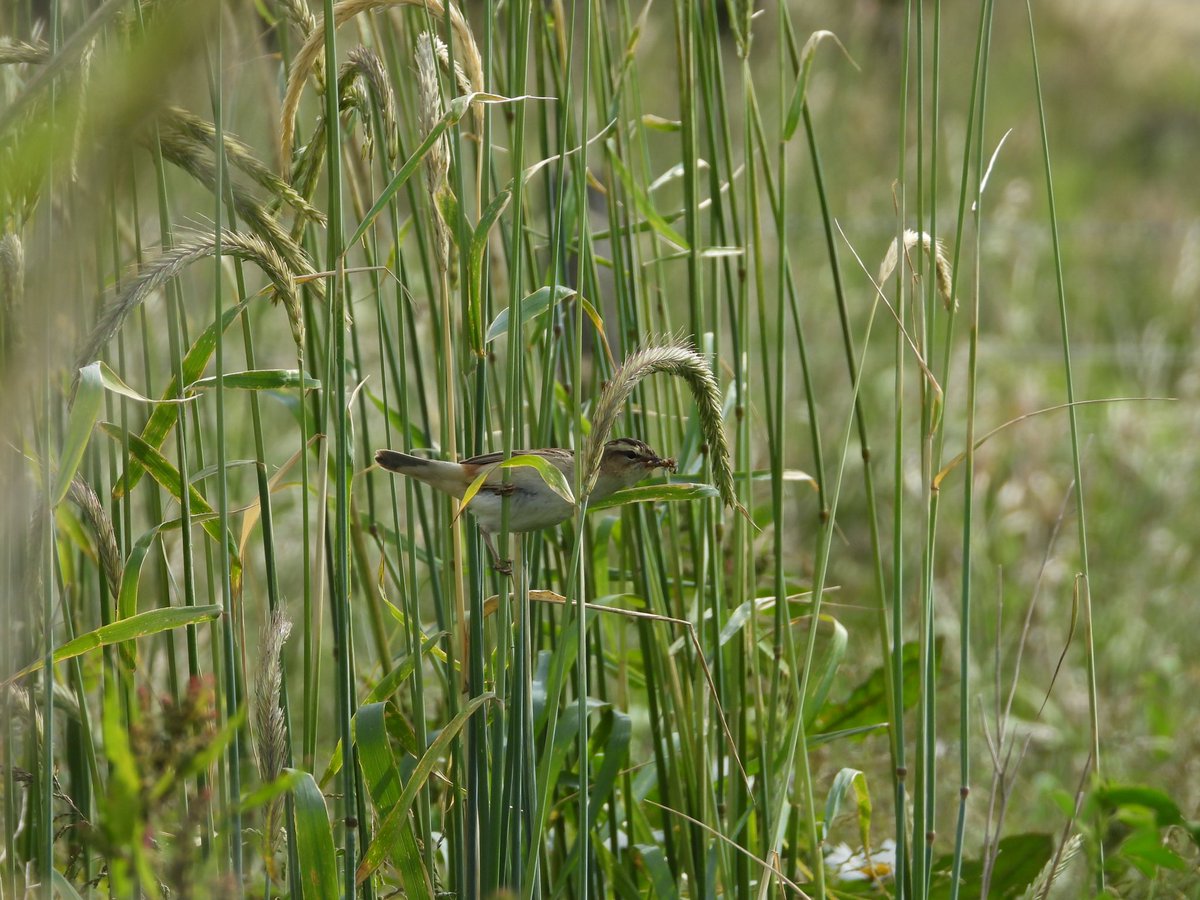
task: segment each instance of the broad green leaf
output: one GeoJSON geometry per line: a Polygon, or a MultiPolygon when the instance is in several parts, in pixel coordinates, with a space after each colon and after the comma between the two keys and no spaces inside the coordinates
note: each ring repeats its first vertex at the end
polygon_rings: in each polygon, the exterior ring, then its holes
{"type": "MultiPolygon", "coordinates": [[[[400,777],[389,743],[386,721],[386,703],[380,702],[361,706],[355,716],[355,738],[359,759],[372,801],[381,816],[387,816],[401,798],[400,777]]],[[[408,821],[398,829],[396,846],[389,852],[393,863],[400,872],[406,895],[410,897],[428,898],[432,896],[433,888],[423,863],[410,816],[408,821]]]]}
{"type": "Polygon", "coordinates": [[[625,189],[630,195],[638,212],[656,234],[682,250],[689,250],[690,246],[686,239],[668,224],[666,220],[657,210],[648,196],[637,184],[618,154],[615,144],[611,140],[606,143],[611,166],[625,189]]]}
{"type": "MultiPolygon", "coordinates": [[[[146,472],[178,501],[182,498],[181,478],[177,469],[156,449],[137,436],[128,434],[130,456],[138,461],[146,472]]],[[[220,523],[212,508],[194,485],[188,484],[188,490],[191,512],[196,514],[196,519],[213,540],[220,542],[222,538],[220,523]]],[[[237,545],[231,533],[224,536],[228,543],[231,565],[231,577],[236,585],[240,577],[241,565],[237,545]]],[[[122,431],[112,423],[102,423],[101,429],[119,443],[122,439],[122,431]]]]}
{"type": "MultiPolygon", "coordinates": [[[[160,448],[179,418],[179,404],[172,402],[162,402],[180,398],[179,382],[173,375],[161,397],[160,405],[155,408],[140,435],[143,442],[156,449],[160,448]]],[[[218,324],[214,321],[197,339],[184,357],[181,367],[184,384],[192,383],[201,375],[215,351],[218,328],[218,324]]],[[[113,489],[113,499],[119,499],[136,485],[144,473],[144,466],[135,458],[131,458],[123,475],[113,489]]],[[[244,310],[248,301],[243,301],[222,313],[219,327],[222,334],[244,310]]]]}
{"type": "Polygon", "coordinates": [[[688,501],[720,497],[718,491],[710,485],[698,483],[671,483],[637,486],[618,491],[602,500],[589,502],[589,511],[601,510],[633,503],[661,501],[688,501]]]}
{"type": "MultiPolygon", "coordinates": [[[[127,848],[135,857],[142,852],[141,834],[145,827],[142,792],[138,770],[122,715],[122,704],[118,693],[117,679],[109,679],[107,683],[102,714],[102,732],[104,739],[104,756],[108,765],[108,775],[104,788],[104,802],[98,805],[101,832],[112,845],[127,848]]],[[[130,866],[124,854],[116,854],[110,861],[110,887],[116,896],[133,896],[130,866]]]]}
{"type": "MultiPolygon", "coordinates": [[[[295,369],[263,369],[228,373],[223,376],[223,386],[229,389],[252,390],[272,390],[293,388],[320,389],[321,385],[320,381],[295,369]]],[[[196,380],[185,389],[192,392],[215,387],[217,380],[215,375],[196,380]]]]}
{"type": "Polygon", "coordinates": [[[311,774],[293,769],[285,769],[286,773],[297,778],[293,791],[297,849],[302,862],[300,880],[303,898],[336,898],[340,896],[340,888],[336,853],[327,809],[324,798],[311,774]]]}
{"type": "MultiPolygon", "coordinates": [[[[137,614],[137,596],[142,566],[153,542],[163,527],[162,523],[141,535],[133,546],[122,570],[122,578],[117,603],[117,621],[127,619],[137,614]]],[[[120,649],[121,655],[130,669],[136,669],[136,655],[134,645],[123,644],[120,649]]]]}
{"type": "Polygon", "coordinates": [[[1200,822],[1190,821],[1185,818],[1179,805],[1165,791],[1141,785],[1108,784],[1100,786],[1094,790],[1091,796],[1092,801],[1098,803],[1103,810],[1109,813],[1116,813],[1124,807],[1139,807],[1150,811],[1154,816],[1156,827],[1160,829],[1177,826],[1187,831],[1193,842],[1200,846],[1200,822]]]}
{"type": "MultiPolygon", "coordinates": [[[[868,677],[852,690],[849,697],[842,702],[828,705],[818,714],[812,730],[816,732],[843,731],[865,725],[874,725],[888,720],[888,700],[885,689],[885,678],[883,668],[878,666],[868,677]]],[[[905,708],[909,708],[917,701],[919,684],[919,647],[915,641],[904,644],[902,651],[903,689],[905,708]]],[[[935,639],[934,657],[934,670],[940,665],[942,639],[935,639]]]]}
{"type": "Polygon", "coordinates": [[[595,731],[592,741],[594,748],[603,750],[603,762],[591,781],[589,792],[589,827],[595,827],[600,809],[612,794],[616,781],[628,759],[633,724],[629,715],[610,706],[604,712],[600,725],[595,731]]]}
{"type": "Polygon", "coordinates": [[[488,245],[490,231],[508,204],[511,197],[511,190],[507,189],[494,196],[484,211],[471,236],[468,261],[469,273],[470,300],[468,304],[468,331],[474,352],[482,353],[482,342],[481,321],[481,305],[484,294],[483,285],[483,265],[488,245]]]}
{"type": "Polygon", "coordinates": [[[481,216],[472,236],[470,264],[473,281],[477,281],[482,269],[482,262],[488,242],[490,231],[509,204],[512,194],[511,190],[506,189],[494,196],[481,216]]]}
{"type": "MultiPolygon", "coordinates": [[[[392,671],[374,686],[363,701],[365,705],[387,700],[412,673],[417,662],[414,654],[407,654],[392,671]]],[[[327,786],[335,775],[341,770],[343,756],[340,738],[335,746],[328,764],[319,782],[322,787],[327,786]]],[[[446,632],[440,631],[425,638],[422,645],[421,656],[431,653],[437,656],[441,650],[438,644],[445,636],[446,632]]],[[[394,610],[394,606],[385,600],[388,606],[394,610]]],[[[440,658],[444,661],[444,655],[440,658]]]]}
{"type": "Polygon", "coordinates": [[[137,595],[142,565],[154,540],[164,526],[165,522],[152,528],[140,536],[133,546],[124,566],[117,606],[117,619],[129,618],[137,613],[137,595]]]}
{"type": "MultiPolygon", "coordinates": [[[[164,631],[214,620],[221,615],[222,610],[219,605],[188,607],[164,607],[141,613],[126,619],[115,621],[79,636],[63,644],[54,651],[52,660],[56,663],[81,655],[93,649],[160,633],[164,631]]],[[[41,668],[44,661],[40,658],[15,674],[6,683],[14,681],[41,668]]]]}
{"type": "Polygon", "coordinates": [[[1185,860],[1162,843],[1163,836],[1155,829],[1142,829],[1136,831],[1120,843],[1118,853],[1123,859],[1129,862],[1148,878],[1155,878],[1158,869],[1163,868],[1176,871],[1188,871],[1189,865],[1185,860]]]}
{"type": "Polygon", "coordinates": [[[387,417],[393,430],[405,436],[409,445],[416,447],[423,447],[428,446],[432,449],[437,449],[436,445],[430,445],[424,432],[415,426],[403,420],[397,410],[390,409],[386,406],[381,398],[368,389],[364,389],[366,395],[380,412],[387,417]]]}
{"type": "Polygon", "coordinates": [[[61,897],[67,900],[82,900],[81,896],[63,874],[56,869],[52,869],[52,881],[55,892],[61,897]]]}
{"type": "Polygon", "coordinates": [[[678,896],[675,881],[662,848],[656,845],[638,844],[633,848],[641,866],[650,875],[650,896],[658,900],[675,900],[678,896]]]}
{"type": "Polygon", "coordinates": [[[464,705],[453,719],[443,727],[417,764],[404,787],[400,798],[380,824],[372,841],[364,854],[357,871],[357,882],[361,884],[382,864],[390,846],[396,842],[399,831],[409,823],[408,812],[418,792],[428,778],[437,762],[447,751],[451,743],[474,713],[486,702],[496,700],[495,694],[489,692],[473,698],[464,705]]]}
{"type": "Polygon", "coordinates": [[[870,829],[872,806],[865,774],[860,770],[849,768],[843,768],[837,774],[831,787],[826,801],[824,817],[824,835],[826,839],[835,820],[840,813],[841,806],[848,793],[852,790],[855,800],[860,844],[865,848],[870,845],[870,829]]]}
{"type": "Polygon", "coordinates": [[[190,402],[193,398],[180,398],[155,400],[144,396],[125,383],[105,362],[99,361],[101,380],[105,388],[112,392],[137,402],[150,404],[161,403],[169,403],[176,404],[190,402]]]}
{"type": "Polygon", "coordinates": [[[301,773],[293,769],[287,769],[272,781],[261,785],[251,792],[242,795],[239,806],[240,812],[245,813],[265,805],[276,798],[292,790],[299,780],[301,773]]]}
{"type": "MultiPolygon", "coordinates": [[[[601,750],[604,757],[588,787],[588,819],[589,829],[595,828],[601,811],[611,795],[617,778],[628,758],[631,733],[631,721],[628,715],[606,704],[602,708],[600,722],[589,737],[589,757],[595,758],[601,750]]],[[[577,868],[581,846],[577,839],[571,846],[570,854],[560,870],[558,881],[561,885],[577,868]]]]}
{"type": "MultiPolygon", "coordinates": [[[[1002,838],[999,843],[988,896],[992,900],[1015,900],[1023,895],[1053,856],[1055,843],[1051,834],[1023,833],[1002,838]]],[[[947,900],[956,894],[959,900],[980,900],[983,866],[979,860],[964,860],[961,871],[961,881],[957,892],[953,892],[949,876],[953,858],[947,855],[935,861],[931,870],[935,876],[929,892],[930,900],[947,900]]]]}
{"type": "Polygon", "coordinates": [[[386,814],[400,798],[400,777],[387,738],[385,723],[386,701],[366,704],[360,707],[354,716],[354,735],[360,762],[372,802],[382,814],[386,814]]]}
{"type": "MultiPolygon", "coordinates": [[[[548,286],[544,286],[522,298],[517,305],[519,324],[521,326],[549,309],[554,305],[577,295],[575,290],[563,285],[557,285],[552,289],[548,286]]],[[[502,310],[489,326],[485,338],[485,344],[508,333],[511,306],[502,310]]]]}
{"type": "Polygon", "coordinates": [[[683,129],[681,121],[668,119],[652,114],[643,114],[640,120],[642,125],[647,128],[652,130],[664,132],[677,132],[683,129]]]}
{"type": "Polygon", "coordinates": [[[806,724],[811,724],[824,706],[845,653],[848,642],[848,631],[836,618],[823,613],[819,618],[821,623],[829,625],[833,631],[829,640],[823,644],[823,651],[813,664],[814,672],[818,677],[810,680],[810,689],[804,705],[806,724]]]}
{"type": "Polygon", "coordinates": [[[95,362],[80,369],[77,390],[71,407],[65,439],[59,461],[59,467],[52,497],[52,506],[57,506],[64,499],[81,462],[86,447],[103,405],[103,387],[100,362],[95,362]]]}
{"type": "Polygon", "coordinates": [[[854,65],[853,60],[844,46],[832,31],[820,30],[813,33],[803,47],[800,56],[800,72],[789,103],[788,111],[782,133],[782,140],[787,141],[793,137],[798,126],[806,99],[806,92],[817,46],[824,38],[831,38],[854,65]]]}
{"type": "MultiPolygon", "coordinates": [[[[523,454],[504,461],[494,467],[499,469],[522,467],[529,467],[535,469],[547,486],[566,502],[573,505],[575,501],[570,486],[561,470],[543,457],[532,454],[523,454]]],[[[494,469],[489,469],[480,474],[468,487],[461,501],[460,514],[470,502],[477,494],[494,469]]]]}

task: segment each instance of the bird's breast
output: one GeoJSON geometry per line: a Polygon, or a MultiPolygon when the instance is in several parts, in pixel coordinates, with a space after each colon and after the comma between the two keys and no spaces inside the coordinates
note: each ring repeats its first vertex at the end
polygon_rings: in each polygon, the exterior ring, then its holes
{"type": "MultiPolygon", "coordinates": [[[[528,491],[518,487],[508,495],[509,509],[509,530],[513,532],[531,532],[554,526],[569,519],[574,507],[544,486],[538,491],[528,491]]],[[[474,515],[480,527],[485,531],[496,532],[500,531],[504,497],[494,493],[482,491],[471,500],[466,511],[474,515]]]]}

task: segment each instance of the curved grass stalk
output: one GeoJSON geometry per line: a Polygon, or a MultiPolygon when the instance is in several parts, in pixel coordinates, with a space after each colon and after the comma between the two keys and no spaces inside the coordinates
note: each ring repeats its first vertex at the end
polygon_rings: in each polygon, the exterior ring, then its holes
{"type": "Polygon", "coordinates": [[[685,379],[696,402],[702,432],[709,446],[715,484],[725,505],[744,512],[736,497],[729,449],[723,428],[720,391],[710,368],[702,356],[686,343],[670,338],[653,339],[629,356],[602,392],[592,419],[592,428],[584,447],[581,492],[585,497],[595,484],[604,447],[625,404],[641,380],[657,372],[664,372],[685,379]]]}
{"type": "MultiPolygon", "coordinates": [[[[323,48],[324,28],[322,23],[318,23],[292,61],[287,87],[281,109],[279,153],[285,173],[289,167],[297,113],[304,84],[318,59],[323,48]]],[[[427,10],[431,16],[446,15],[447,9],[440,0],[344,0],[333,6],[333,26],[334,30],[361,13],[397,6],[414,6],[427,10]]],[[[449,5],[448,10],[452,29],[462,44],[466,71],[473,91],[482,91],[484,82],[481,58],[468,23],[456,6],[449,5]]],[[[482,109],[476,105],[475,110],[477,128],[482,125],[482,109]]]]}

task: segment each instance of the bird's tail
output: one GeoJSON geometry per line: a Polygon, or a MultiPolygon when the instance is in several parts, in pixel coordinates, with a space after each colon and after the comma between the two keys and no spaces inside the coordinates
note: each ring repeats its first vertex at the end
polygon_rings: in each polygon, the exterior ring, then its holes
{"type": "Polygon", "coordinates": [[[443,492],[462,499],[469,482],[460,464],[414,456],[387,448],[376,452],[375,460],[383,468],[419,480],[443,492]]]}

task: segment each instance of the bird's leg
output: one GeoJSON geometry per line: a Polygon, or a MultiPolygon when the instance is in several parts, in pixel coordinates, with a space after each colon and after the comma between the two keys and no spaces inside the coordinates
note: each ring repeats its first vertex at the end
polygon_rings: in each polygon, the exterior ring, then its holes
{"type": "Polygon", "coordinates": [[[493,568],[502,575],[512,576],[512,561],[502,558],[499,554],[495,546],[493,537],[490,532],[480,529],[485,543],[492,557],[493,563],[493,568]]]}

